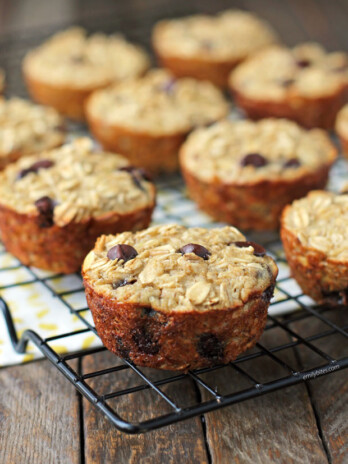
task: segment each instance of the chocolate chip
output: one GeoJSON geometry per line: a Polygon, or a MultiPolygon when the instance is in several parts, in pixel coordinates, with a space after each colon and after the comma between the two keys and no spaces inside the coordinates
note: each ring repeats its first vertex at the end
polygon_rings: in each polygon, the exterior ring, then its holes
{"type": "Polygon", "coordinates": [[[272,299],[274,292],[274,285],[271,285],[263,292],[262,297],[267,303],[272,299]]]}
{"type": "Polygon", "coordinates": [[[142,317],[153,317],[158,315],[158,312],[153,309],[150,307],[142,307],[141,309],[141,313],[142,317]]]}
{"type": "Polygon", "coordinates": [[[150,175],[147,171],[142,168],[138,168],[133,166],[125,166],[118,169],[121,171],[127,172],[131,175],[133,182],[135,185],[137,187],[144,191],[146,191],[145,190],[141,183],[142,179],[152,183],[152,179],[150,175]]]}
{"type": "Polygon", "coordinates": [[[53,166],[54,162],[50,160],[44,159],[38,161],[29,167],[20,171],[17,178],[20,179],[26,176],[27,174],[32,173],[37,173],[39,169],[47,169],[53,166]]]}
{"type": "Polygon", "coordinates": [[[201,245],[197,244],[189,243],[180,248],[177,252],[182,254],[183,255],[189,253],[193,253],[202,258],[205,260],[208,260],[211,254],[206,248],[201,245]]]}
{"type": "Polygon", "coordinates": [[[128,285],[133,285],[136,281],[135,279],[129,280],[126,279],[122,279],[112,283],[112,288],[115,289],[128,285]]]}
{"type": "Polygon", "coordinates": [[[285,162],[283,166],[286,168],[293,168],[298,167],[302,164],[301,163],[297,158],[291,158],[285,162]]]}
{"type": "Polygon", "coordinates": [[[258,244],[254,242],[250,241],[237,241],[231,243],[233,244],[240,248],[248,247],[252,246],[254,250],[253,254],[258,257],[260,257],[265,256],[266,252],[265,248],[258,244]]]}
{"type": "Polygon", "coordinates": [[[125,346],[121,337],[117,336],[115,338],[115,347],[120,356],[125,359],[127,360],[131,359],[129,357],[129,349],[125,347],[125,346]]]}
{"type": "Polygon", "coordinates": [[[167,94],[171,95],[173,92],[175,88],[176,83],[175,79],[170,79],[168,80],[162,84],[161,89],[167,94]]]}
{"type": "Polygon", "coordinates": [[[135,258],[138,254],[137,252],[132,246],[124,244],[120,244],[113,247],[108,251],[107,256],[109,260],[121,259],[125,262],[135,258]]]}
{"type": "Polygon", "coordinates": [[[326,303],[332,306],[342,305],[344,306],[348,306],[348,288],[346,288],[341,290],[329,292],[323,292],[323,295],[326,303]]]}
{"type": "Polygon", "coordinates": [[[301,59],[296,61],[297,66],[303,68],[309,67],[311,65],[311,61],[308,59],[301,59]]]}
{"type": "Polygon", "coordinates": [[[46,196],[44,196],[35,201],[35,205],[39,213],[39,226],[43,228],[47,228],[52,226],[54,222],[53,221],[53,217],[54,207],[55,205],[53,201],[50,197],[46,196]]]}
{"type": "Polygon", "coordinates": [[[260,154],[258,153],[252,153],[245,155],[241,162],[240,161],[241,166],[246,166],[251,165],[257,168],[262,167],[268,164],[267,160],[260,154]]]}
{"type": "Polygon", "coordinates": [[[215,334],[211,333],[204,333],[200,335],[197,345],[197,351],[200,356],[205,358],[211,361],[217,362],[222,360],[224,355],[224,349],[223,345],[219,339],[215,334]]]}
{"type": "Polygon", "coordinates": [[[286,79],[282,81],[281,80],[281,84],[283,87],[287,87],[293,84],[296,81],[293,79],[286,79]]]}
{"type": "Polygon", "coordinates": [[[160,347],[157,341],[153,339],[152,335],[147,331],[145,327],[140,327],[142,328],[137,328],[132,331],[132,336],[133,340],[136,344],[140,352],[147,354],[154,355],[159,352],[160,347]]]}

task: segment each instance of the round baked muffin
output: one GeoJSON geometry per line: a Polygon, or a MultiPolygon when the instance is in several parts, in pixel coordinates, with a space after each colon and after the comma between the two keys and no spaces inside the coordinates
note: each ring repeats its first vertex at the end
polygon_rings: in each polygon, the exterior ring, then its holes
{"type": "Polygon", "coordinates": [[[294,199],[303,196],[312,189],[324,187],[327,181],[329,170],[337,155],[336,150],[325,131],[319,129],[305,130],[290,120],[269,118],[255,123],[249,120],[233,121],[222,121],[207,128],[198,129],[191,134],[180,150],[180,165],[190,195],[200,208],[217,220],[229,223],[243,229],[264,230],[272,230],[278,227],[282,209],[294,199]]]}
{"type": "Polygon", "coordinates": [[[348,77],[348,55],[342,52],[328,53],[320,46],[314,43],[306,43],[291,49],[279,46],[273,46],[256,54],[237,67],[231,74],[229,81],[230,88],[238,105],[244,109],[248,116],[253,118],[278,117],[291,119],[308,128],[319,127],[328,129],[333,127],[336,115],[347,99],[348,77]]]}
{"type": "Polygon", "coordinates": [[[0,169],[3,169],[7,164],[16,160],[22,156],[40,152],[44,150],[56,147],[62,144],[65,138],[64,125],[63,119],[55,109],[34,104],[26,100],[18,98],[13,98],[6,100],[0,96],[0,169]]]}
{"type": "Polygon", "coordinates": [[[82,138],[55,150],[48,151],[38,155],[25,157],[10,165],[0,173],[0,234],[5,247],[24,264],[61,273],[68,273],[78,271],[85,256],[93,245],[97,237],[103,233],[116,233],[128,230],[138,230],[149,225],[155,202],[155,187],[141,170],[131,167],[126,159],[119,155],[94,151],[90,139],[82,138]]]}
{"type": "Polygon", "coordinates": [[[95,136],[106,149],[121,153],[128,157],[132,164],[143,167],[155,174],[159,172],[174,172],[178,166],[178,150],[188,133],[196,126],[209,124],[224,117],[228,114],[229,106],[220,90],[208,82],[200,82],[190,78],[175,80],[171,74],[163,70],[155,70],[150,72],[144,77],[136,79],[95,92],[88,100],[86,108],[86,115],[90,129],[95,136]]]}
{"type": "Polygon", "coordinates": [[[155,25],[152,38],[153,46],[159,60],[163,66],[169,69],[178,77],[190,76],[199,79],[208,80],[221,87],[227,87],[229,73],[233,68],[251,54],[276,41],[276,35],[269,24],[252,14],[247,12],[236,10],[227,10],[215,16],[197,15],[171,20],[163,20],[155,25]]]}
{"type": "Polygon", "coordinates": [[[312,191],[305,197],[286,207],[283,213],[281,223],[281,236],[287,258],[291,271],[304,293],[320,303],[348,306],[348,194],[337,194],[325,191],[312,191]]]}
{"type": "Polygon", "coordinates": [[[105,346],[119,356],[142,366],[173,370],[184,370],[230,362],[241,353],[255,344],[262,334],[266,321],[268,307],[272,296],[278,269],[263,247],[247,240],[236,228],[228,227],[217,229],[187,228],[177,225],[163,225],[150,228],[135,234],[128,232],[114,236],[101,236],[97,241],[94,249],[87,255],[82,269],[87,301],[92,312],[97,331],[105,346]]]}
{"type": "Polygon", "coordinates": [[[142,49],[128,42],[120,35],[107,36],[100,33],[87,37],[86,33],[82,28],[74,27],[65,31],[57,33],[37,48],[29,52],[24,59],[23,70],[28,89],[33,99],[41,103],[53,106],[62,113],[72,118],[80,120],[84,118],[84,102],[91,92],[115,82],[117,82],[143,74],[149,66],[148,57],[142,49]]]}
{"type": "Polygon", "coordinates": [[[339,137],[341,144],[343,153],[348,159],[348,104],[346,104],[339,112],[337,116],[335,126],[335,130],[339,137]]]}

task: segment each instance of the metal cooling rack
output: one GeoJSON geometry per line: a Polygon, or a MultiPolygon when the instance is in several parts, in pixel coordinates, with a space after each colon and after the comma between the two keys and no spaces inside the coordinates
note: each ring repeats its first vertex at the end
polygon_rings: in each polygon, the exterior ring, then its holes
{"type": "MultiPolygon", "coordinates": [[[[339,325],[332,320],[332,308],[308,305],[302,294],[289,293],[288,289],[291,278],[287,276],[278,279],[277,288],[282,296],[270,306],[291,302],[299,308],[286,317],[269,315],[265,333],[256,347],[226,366],[218,366],[181,373],[165,372],[160,379],[157,371],[137,367],[127,360],[119,360],[116,356],[107,358],[110,364],[103,369],[81,374],[72,361],[78,360],[80,366],[87,357],[97,357],[100,352],[107,351],[103,346],[65,355],[58,354],[52,346],[55,341],[85,333],[97,333],[88,320],[89,308],[74,309],[66,298],[73,293],[82,291],[82,280],[80,288],[69,291],[57,292],[48,284],[61,275],[39,276],[35,270],[19,265],[0,268],[0,273],[24,267],[30,273],[30,279],[16,284],[0,286],[0,291],[13,286],[22,286],[38,283],[45,287],[73,314],[83,322],[85,328],[74,332],[61,333],[53,337],[43,338],[32,330],[26,330],[19,339],[16,331],[10,309],[5,300],[0,297],[0,308],[4,316],[14,349],[19,353],[26,352],[28,342],[32,342],[76,388],[82,395],[95,405],[119,430],[130,433],[140,433],[151,430],[218,409],[348,367],[348,356],[338,359],[327,351],[323,351],[317,343],[329,337],[336,337],[338,343],[347,343],[348,325],[339,325]],[[146,402],[142,403],[142,419],[131,423],[118,409],[120,397],[133,402],[134,395],[149,391],[168,406],[168,412],[153,416],[146,402]],[[96,390],[92,380],[112,375],[125,374],[125,371],[134,374],[135,383],[128,387],[105,392],[96,390]],[[196,399],[182,404],[163,390],[172,383],[182,390],[187,387],[187,381],[193,382],[198,391],[205,391],[207,395],[196,394],[196,399]],[[236,390],[232,383],[218,387],[205,379],[208,374],[226,371],[233,374],[233,379],[240,375],[245,381],[245,388],[236,390]],[[259,370],[250,369],[251,360],[262,368],[269,360],[277,365],[284,374],[271,376],[265,380],[259,376],[259,370]],[[294,351],[305,349],[313,355],[310,362],[300,368],[298,362],[290,363],[284,354],[290,350],[294,351]],[[282,339],[284,343],[269,346],[267,339],[274,341],[282,339]],[[278,330],[277,337],[267,337],[273,330],[278,330]],[[204,401],[203,396],[210,399],[204,401]]],[[[93,16],[79,16],[74,21],[90,30],[121,31],[130,39],[149,47],[149,39],[152,24],[161,17],[181,16],[189,12],[187,1],[168,2],[160,8],[151,8],[147,2],[137,18],[124,2],[118,2],[118,11],[107,15],[95,11],[96,5],[93,1],[93,16]]],[[[41,43],[44,38],[70,24],[57,24],[38,31],[22,31],[0,39],[0,65],[6,70],[7,82],[6,95],[27,96],[21,77],[20,65],[25,52],[41,43]]],[[[227,8],[229,1],[222,1],[214,6],[209,0],[191,1],[192,12],[227,8]]],[[[285,261],[278,247],[278,242],[270,242],[265,245],[280,264],[285,261]]]]}
{"type": "MultiPolygon", "coordinates": [[[[190,371],[187,373],[165,372],[165,378],[158,379],[158,370],[140,368],[126,360],[120,360],[115,356],[111,357],[110,365],[103,369],[81,374],[68,363],[74,360],[82,361],[88,356],[94,356],[107,349],[99,347],[60,356],[51,346],[52,342],[83,333],[92,332],[97,335],[95,328],[87,319],[89,308],[74,309],[66,297],[82,290],[82,280],[81,287],[70,291],[56,292],[48,283],[61,275],[57,274],[41,278],[33,269],[23,266],[29,273],[31,278],[22,282],[0,287],[0,291],[10,287],[40,283],[62,302],[68,311],[80,319],[85,324],[85,329],[60,334],[47,338],[40,337],[35,331],[27,330],[18,338],[9,307],[4,299],[0,298],[0,308],[3,313],[14,349],[19,353],[25,353],[29,340],[38,348],[75,387],[82,395],[95,405],[119,430],[129,433],[142,433],[249,399],[348,367],[348,356],[337,359],[317,346],[316,342],[331,336],[340,337],[348,345],[348,325],[339,325],[331,320],[332,308],[305,304],[302,292],[292,296],[286,289],[287,284],[292,278],[288,276],[278,279],[277,288],[282,297],[271,303],[272,307],[292,300],[299,309],[286,317],[269,315],[265,333],[254,349],[241,356],[226,366],[218,366],[190,371]],[[147,411],[149,404],[143,403],[141,415],[146,418],[136,422],[131,422],[119,414],[117,400],[121,397],[126,397],[130,402],[135,400],[133,395],[145,390],[150,390],[168,405],[168,413],[153,416],[153,412],[147,411]],[[131,370],[135,377],[134,386],[105,392],[98,391],[90,383],[93,379],[119,373],[126,370],[131,370]],[[181,404],[164,392],[165,386],[174,383],[178,389],[185,388],[186,380],[193,381],[197,388],[206,391],[209,395],[209,400],[204,401],[200,394],[192,402],[181,404]],[[207,373],[224,369],[232,370],[234,375],[244,377],[248,384],[245,388],[234,391],[233,384],[224,386],[222,394],[217,386],[204,380],[207,373]],[[275,375],[266,381],[259,380],[247,364],[252,360],[258,360],[260,368],[267,360],[280,366],[285,375],[275,375]],[[303,369],[298,369],[285,360],[283,355],[287,350],[300,349],[305,348],[315,355],[310,365],[303,369]],[[273,329],[278,329],[278,333],[274,340],[285,339],[285,343],[269,346],[264,341],[273,329]],[[320,330],[307,332],[309,328],[313,328],[315,320],[320,322],[320,330]]],[[[268,250],[275,258],[278,264],[285,262],[278,242],[273,241],[266,244],[268,250]]],[[[20,268],[21,264],[13,267],[0,268],[0,272],[20,268]]]]}

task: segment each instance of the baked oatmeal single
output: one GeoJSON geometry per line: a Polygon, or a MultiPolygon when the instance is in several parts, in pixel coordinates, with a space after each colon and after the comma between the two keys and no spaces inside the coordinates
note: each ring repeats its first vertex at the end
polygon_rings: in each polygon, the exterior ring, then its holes
{"type": "Polygon", "coordinates": [[[93,93],[87,102],[86,115],[90,129],[95,136],[106,149],[124,154],[134,165],[143,167],[155,174],[159,172],[174,172],[178,166],[178,151],[186,136],[196,126],[207,125],[228,115],[229,106],[221,91],[209,82],[202,82],[189,78],[175,80],[171,74],[163,70],[155,70],[150,72],[144,77],[125,82],[93,93]]]}
{"type": "Polygon", "coordinates": [[[337,116],[335,126],[335,130],[337,134],[339,137],[341,144],[343,153],[346,158],[348,158],[348,104],[346,104],[339,112],[337,116]]]}
{"type": "Polygon", "coordinates": [[[62,113],[74,119],[84,119],[84,102],[93,90],[105,87],[112,83],[121,81],[141,75],[149,68],[149,61],[145,52],[139,47],[127,42],[121,35],[113,35],[109,36],[99,33],[88,36],[82,28],[74,27],[65,31],[57,33],[37,48],[29,52],[24,58],[23,67],[24,76],[31,96],[40,103],[52,106],[62,113]]]}
{"type": "Polygon", "coordinates": [[[94,150],[92,142],[85,137],[57,149],[44,152],[39,155],[25,157],[10,165],[0,173],[0,234],[5,247],[24,264],[57,272],[68,273],[78,271],[85,256],[101,233],[116,233],[128,230],[138,230],[149,225],[155,202],[155,188],[143,171],[130,166],[127,160],[121,156],[94,150]]]}
{"type": "Polygon", "coordinates": [[[230,71],[245,58],[268,45],[277,41],[276,35],[270,25],[253,14],[237,10],[227,10],[214,16],[202,15],[197,15],[181,18],[161,21],[155,25],[152,37],[153,47],[162,65],[172,71],[175,76],[182,77],[190,76],[199,79],[208,80],[221,87],[226,87],[230,71]]]}
{"type": "Polygon", "coordinates": [[[248,241],[236,228],[228,227],[217,229],[187,228],[177,225],[163,225],[153,227],[136,233],[102,236],[98,239],[94,248],[86,257],[82,269],[87,301],[92,312],[97,331],[105,346],[119,356],[142,366],[173,370],[184,370],[230,362],[241,353],[255,344],[262,334],[266,321],[268,307],[272,296],[278,270],[275,263],[262,246],[248,241]]]}
{"type": "Polygon", "coordinates": [[[348,54],[341,52],[328,53],[320,45],[313,43],[305,43],[290,49],[279,46],[273,46],[256,54],[237,67],[230,75],[229,85],[238,105],[244,109],[248,116],[252,118],[279,117],[291,119],[308,128],[319,127],[328,129],[333,127],[337,113],[347,100],[348,76],[348,54]]]}
{"type": "Polygon", "coordinates": [[[11,98],[7,100],[0,96],[0,169],[2,169],[9,163],[15,161],[22,156],[40,152],[44,150],[54,148],[63,144],[65,138],[64,123],[63,119],[55,109],[34,104],[26,100],[18,98],[11,98]]]}
{"type": "Polygon", "coordinates": [[[255,122],[249,120],[237,121],[221,121],[207,128],[198,129],[191,134],[180,150],[180,165],[190,195],[199,207],[217,220],[229,223],[243,229],[266,230],[276,229],[279,225],[280,216],[283,208],[294,199],[305,195],[312,189],[324,187],[327,181],[329,170],[337,155],[336,150],[325,131],[319,129],[305,130],[290,120],[270,118],[255,122]]]}
{"type": "Polygon", "coordinates": [[[305,197],[286,207],[283,213],[281,223],[281,236],[287,258],[292,274],[304,292],[318,302],[327,304],[348,306],[348,194],[337,194],[325,191],[312,191],[305,197]]]}

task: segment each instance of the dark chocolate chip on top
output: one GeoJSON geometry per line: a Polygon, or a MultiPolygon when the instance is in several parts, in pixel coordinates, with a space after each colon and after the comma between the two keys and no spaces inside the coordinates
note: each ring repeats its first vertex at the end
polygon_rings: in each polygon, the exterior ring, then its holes
{"type": "Polygon", "coordinates": [[[180,248],[177,252],[181,253],[183,255],[189,253],[193,253],[202,258],[205,260],[209,259],[209,256],[212,254],[206,248],[201,245],[197,244],[189,243],[180,248]]]}
{"type": "Polygon", "coordinates": [[[252,246],[254,250],[253,254],[258,257],[260,257],[265,256],[266,252],[265,248],[262,246],[254,242],[250,241],[237,241],[231,243],[240,248],[248,247],[252,246]]]}
{"type": "Polygon", "coordinates": [[[126,244],[118,244],[110,249],[107,253],[107,255],[108,259],[112,260],[121,259],[125,262],[135,258],[138,254],[136,250],[131,246],[126,244]]]}
{"type": "Polygon", "coordinates": [[[301,164],[301,162],[296,158],[291,158],[285,162],[283,166],[286,168],[295,168],[300,166],[301,164]]]}
{"type": "Polygon", "coordinates": [[[54,224],[53,218],[55,202],[49,197],[48,196],[44,196],[35,201],[35,205],[38,211],[39,215],[39,223],[40,227],[50,227],[54,224]]]}
{"type": "Polygon", "coordinates": [[[297,66],[301,68],[305,68],[311,66],[311,61],[308,59],[301,59],[296,61],[297,66]]]}
{"type": "Polygon", "coordinates": [[[24,169],[19,172],[17,178],[20,179],[26,176],[27,174],[32,173],[36,173],[41,169],[47,169],[53,166],[54,162],[50,160],[44,159],[43,159],[36,162],[27,168],[24,169]]]}
{"type": "Polygon", "coordinates": [[[265,157],[258,153],[252,153],[245,155],[240,162],[241,166],[253,166],[256,168],[262,167],[268,164],[268,162],[265,158],[265,157]]]}

